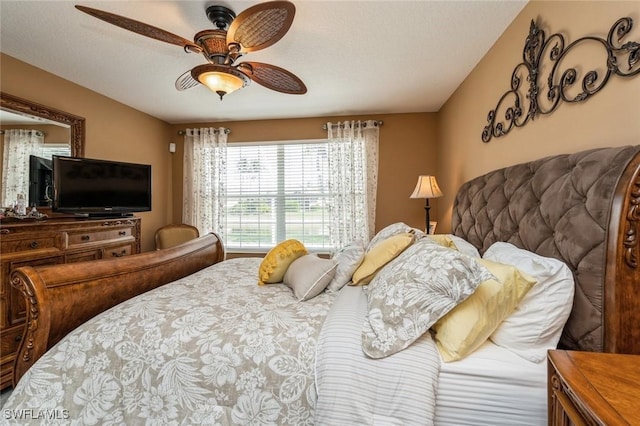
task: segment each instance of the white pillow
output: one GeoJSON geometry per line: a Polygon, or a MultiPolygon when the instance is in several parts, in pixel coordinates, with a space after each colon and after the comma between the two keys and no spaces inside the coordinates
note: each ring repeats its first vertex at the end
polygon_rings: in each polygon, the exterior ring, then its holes
{"type": "Polygon", "coordinates": [[[564,326],[572,309],[575,287],[573,274],[566,264],[556,259],[544,257],[517,247],[509,243],[497,242],[490,246],[482,258],[496,262],[509,264],[532,276],[538,282],[529,291],[511,315],[502,322],[490,337],[493,342],[532,362],[539,363],[546,359],[547,350],[556,348],[564,326]]]}
{"type": "Polygon", "coordinates": [[[298,301],[306,301],[320,294],[328,285],[334,276],[337,264],[332,259],[324,259],[312,254],[308,254],[294,260],[288,268],[284,276],[283,282],[292,289],[298,301]]]}
{"type": "Polygon", "coordinates": [[[479,252],[476,247],[464,239],[458,236],[451,234],[447,234],[452,240],[459,251],[472,257],[481,257],[479,252]]]}
{"type": "Polygon", "coordinates": [[[353,274],[360,265],[364,259],[366,244],[361,240],[357,240],[352,242],[337,253],[332,258],[336,263],[337,265],[334,277],[327,287],[327,292],[334,292],[338,291],[351,281],[353,274]]]}

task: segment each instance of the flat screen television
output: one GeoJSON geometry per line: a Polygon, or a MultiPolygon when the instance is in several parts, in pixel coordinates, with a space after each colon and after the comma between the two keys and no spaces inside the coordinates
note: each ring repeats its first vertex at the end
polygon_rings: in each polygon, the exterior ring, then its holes
{"type": "Polygon", "coordinates": [[[147,165],[78,157],[53,156],[53,211],[94,216],[129,216],[134,212],[151,211],[151,166],[147,165]]]}
{"type": "Polygon", "coordinates": [[[45,206],[50,208],[52,201],[53,189],[52,160],[33,155],[30,155],[29,162],[29,181],[28,202],[28,206],[33,207],[33,206],[40,207],[45,206]]]}

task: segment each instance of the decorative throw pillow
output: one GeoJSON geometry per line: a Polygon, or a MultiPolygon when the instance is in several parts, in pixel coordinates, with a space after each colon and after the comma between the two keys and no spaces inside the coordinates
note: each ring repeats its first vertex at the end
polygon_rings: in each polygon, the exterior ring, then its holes
{"type": "Polygon", "coordinates": [[[288,268],[293,261],[307,253],[305,246],[299,241],[294,239],[290,239],[281,242],[270,250],[264,258],[259,266],[258,279],[258,285],[263,285],[269,283],[277,283],[282,282],[285,274],[288,268]]]}
{"type": "Polygon", "coordinates": [[[446,362],[456,361],[465,357],[482,345],[499,325],[516,307],[536,282],[533,278],[512,266],[481,259],[477,260],[496,277],[482,282],[471,296],[455,307],[448,313],[437,321],[432,328],[435,332],[435,340],[442,359],[446,362]]]}
{"type": "Polygon", "coordinates": [[[399,234],[408,233],[412,233],[416,235],[416,240],[426,235],[423,231],[413,228],[406,224],[402,222],[398,222],[387,226],[381,230],[372,238],[368,244],[365,252],[369,251],[378,244],[383,241],[391,237],[399,234]]]}
{"type": "Polygon", "coordinates": [[[496,262],[513,265],[537,280],[537,284],[533,286],[511,315],[506,318],[493,333],[490,338],[496,345],[501,346],[529,361],[539,363],[546,359],[548,349],[556,349],[563,329],[572,309],[575,286],[573,274],[567,265],[559,260],[545,257],[519,248],[509,243],[498,242],[491,245],[482,257],[496,262]]]}
{"type": "Polygon", "coordinates": [[[382,358],[393,354],[407,347],[426,332],[439,319],[472,294],[481,282],[493,278],[492,274],[474,259],[459,252],[437,245],[427,237],[417,242],[385,267],[364,290],[367,297],[367,314],[364,324],[362,336],[363,352],[373,358],[382,358]]]}
{"type": "Polygon", "coordinates": [[[369,283],[378,272],[389,262],[395,258],[414,242],[415,235],[411,233],[402,233],[388,238],[378,243],[375,247],[365,254],[363,261],[353,274],[352,281],[354,285],[365,285],[369,283]]]}
{"type": "Polygon", "coordinates": [[[363,261],[365,249],[365,243],[361,240],[355,240],[333,256],[334,261],[337,263],[335,274],[327,289],[328,292],[335,292],[339,290],[352,280],[353,274],[363,261]]]}
{"type": "Polygon", "coordinates": [[[438,244],[442,246],[456,250],[458,250],[457,246],[455,244],[450,236],[446,234],[431,234],[427,236],[438,244]]]}
{"type": "Polygon", "coordinates": [[[313,254],[308,254],[298,258],[291,263],[284,276],[283,282],[292,289],[295,296],[299,301],[303,301],[308,300],[318,295],[328,286],[335,274],[337,265],[333,260],[321,258],[313,254]]]}

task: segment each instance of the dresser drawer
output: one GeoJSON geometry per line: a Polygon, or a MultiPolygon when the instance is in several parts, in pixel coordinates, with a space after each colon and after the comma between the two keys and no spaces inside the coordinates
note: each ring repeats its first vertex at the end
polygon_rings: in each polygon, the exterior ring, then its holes
{"type": "Polygon", "coordinates": [[[17,351],[22,338],[24,327],[21,326],[3,330],[0,333],[0,383],[2,383],[4,387],[12,383],[13,375],[13,366],[17,351]]]}
{"type": "Polygon", "coordinates": [[[134,253],[134,248],[133,250],[132,244],[122,244],[124,245],[115,246],[102,249],[102,258],[107,259],[126,256],[130,255],[134,253]]]}
{"type": "Polygon", "coordinates": [[[19,235],[11,236],[13,235],[3,235],[0,245],[0,253],[9,253],[29,251],[46,248],[53,248],[58,246],[57,242],[59,241],[58,236],[54,234],[45,235],[29,235],[28,237],[24,238],[19,235]]]}
{"type": "Polygon", "coordinates": [[[80,262],[97,260],[101,258],[101,250],[96,248],[97,249],[92,249],[74,252],[69,252],[65,253],[65,263],[75,263],[80,262]]]}
{"type": "Polygon", "coordinates": [[[83,230],[76,232],[68,232],[68,248],[73,248],[75,247],[93,243],[103,243],[133,236],[131,227],[123,227],[121,228],[99,229],[83,230]]]}
{"type": "MultiPolygon", "coordinates": [[[[0,346],[2,357],[2,363],[4,364],[6,360],[4,359],[6,354],[11,354],[15,353],[19,345],[23,335],[24,327],[20,326],[7,329],[0,332],[0,346]]],[[[11,357],[11,361],[15,358],[11,357]]]]}

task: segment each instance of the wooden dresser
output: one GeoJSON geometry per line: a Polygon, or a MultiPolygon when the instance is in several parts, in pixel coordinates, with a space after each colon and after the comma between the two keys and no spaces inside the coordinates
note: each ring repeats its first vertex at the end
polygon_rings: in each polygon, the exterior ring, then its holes
{"type": "Polygon", "coordinates": [[[26,315],[24,298],[17,290],[11,287],[10,277],[13,270],[22,266],[33,266],[77,262],[129,255],[140,252],[140,236],[141,220],[135,217],[112,219],[61,218],[36,221],[25,221],[15,220],[10,222],[2,221],[0,225],[0,390],[11,385],[15,354],[23,334],[26,315]]]}
{"type": "Polygon", "coordinates": [[[640,355],[629,355],[557,350],[553,350],[548,353],[548,425],[640,425],[640,355]]]}

